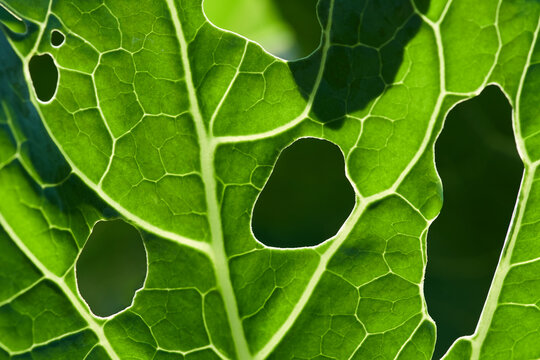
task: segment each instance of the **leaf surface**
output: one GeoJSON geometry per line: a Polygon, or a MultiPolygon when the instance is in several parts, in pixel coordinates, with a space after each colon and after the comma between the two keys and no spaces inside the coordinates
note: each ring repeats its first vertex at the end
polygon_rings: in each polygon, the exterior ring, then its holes
{"type": "Polygon", "coordinates": [[[487,84],[498,83],[512,103],[517,146],[525,166],[519,198],[500,262],[475,334],[457,341],[445,358],[540,358],[540,295],[538,223],[540,200],[536,171],[540,160],[539,63],[540,4],[535,0],[475,1],[379,1],[319,0],[318,14],[322,29],[321,46],[309,57],[288,63],[264,51],[259,45],[233,33],[216,28],[205,18],[200,0],[126,1],[41,1],[0,0],[1,5],[26,22],[25,35],[6,29],[1,39],[0,134],[0,260],[0,358],[20,355],[38,359],[170,359],[283,359],[287,358],[384,359],[430,359],[435,341],[435,325],[428,314],[423,295],[427,229],[442,207],[441,185],[434,164],[433,145],[449,110],[458,102],[479,94],[487,84]],[[346,172],[357,194],[355,208],[337,235],[317,247],[291,249],[269,248],[254,239],[250,226],[252,209],[282,149],[301,137],[316,137],[337,143],[344,155],[346,172]],[[78,293],[73,266],[95,222],[119,215],[142,230],[148,257],[148,273],[144,288],[138,291],[131,307],[107,319],[95,317],[78,293]],[[36,99],[27,65],[32,56],[51,53],[59,72],[58,90],[47,104],[36,99]],[[54,28],[66,35],[63,45],[54,48],[49,39],[54,28]]]}

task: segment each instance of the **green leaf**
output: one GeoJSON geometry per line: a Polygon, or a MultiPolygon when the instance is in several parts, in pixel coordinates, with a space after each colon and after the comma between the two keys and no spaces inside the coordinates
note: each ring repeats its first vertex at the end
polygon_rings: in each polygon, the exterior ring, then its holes
{"type": "Polygon", "coordinates": [[[428,314],[423,293],[427,230],[442,206],[441,185],[434,164],[433,146],[448,111],[457,103],[480,93],[487,84],[498,84],[513,105],[514,131],[525,171],[517,205],[493,283],[475,333],[454,343],[446,359],[540,358],[540,243],[536,237],[540,214],[540,189],[536,180],[540,154],[540,40],[540,3],[533,0],[376,1],[319,0],[318,14],[322,29],[321,45],[311,56],[291,63],[268,54],[256,43],[213,26],[203,14],[201,0],[123,1],[46,1],[0,0],[0,4],[25,22],[25,34],[11,32],[22,27],[11,24],[0,39],[0,226],[0,358],[71,359],[97,358],[126,359],[262,359],[266,358],[407,359],[432,358],[436,327],[428,314]],[[282,149],[301,137],[317,137],[338,144],[346,159],[346,173],[356,192],[356,206],[336,236],[316,247],[288,249],[268,248],[255,239],[250,229],[252,209],[282,149]],[[110,318],[96,318],[79,294],[73,267],[95,222],[120,216],[142,230],[148,259],[148,273],[144,287],[136,293],[133,305],[110,318]],[[50,102],[37,100],[28,66],[31,58],[44,53],[51,53],[59,72],[58,88],[50,102]],[[51,46],[51,32],[56,29],[66,35],[60,47],[51,46]]]}

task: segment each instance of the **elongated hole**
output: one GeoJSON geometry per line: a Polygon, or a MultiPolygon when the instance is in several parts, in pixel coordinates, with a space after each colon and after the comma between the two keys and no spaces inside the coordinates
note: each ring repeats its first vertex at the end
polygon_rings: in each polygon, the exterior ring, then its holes
{"type": "Polygon", "coordinates": [[[219,27],[233,31],[259,43],[268,51],[280,57],[290,60],[306,56],[316,49],[320,42],[321,30],[316,14],[317,0],[230,0],[226,1],[220,0],[204,0],[204,11],[211,21],[219,27]]]}
{"type": "Polygon", "coordinates": [[[485,301],[503,244],[514,206],[523,170],[522,163],[517,153],[513,135],[510,104],[498,87],[490,86],[477,97],[458,105],[449,113],[443,130],[436,144],[436,164],[443,183],[444,203],[440,214],[430,227],[427,240],[428,256],[425,284],[425,293],[429,312],[436,322],[438,331],[435,358],[440,358],[457,337],[473,334],[485,301]]]}

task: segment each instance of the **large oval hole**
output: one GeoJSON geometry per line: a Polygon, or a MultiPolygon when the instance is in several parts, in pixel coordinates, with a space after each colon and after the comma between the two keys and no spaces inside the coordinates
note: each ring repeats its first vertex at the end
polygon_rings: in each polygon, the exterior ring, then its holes
{"type": "Polygon", "coordinates": [[[515,203],[523,170],[523,166],[517,152],[512,130],[511,107],[504,95],[497,86],[489,86],[479,96],[458,105],[448,114],[444,128],[436,144],[436,165],[442,180],[444,193],[444,203],[441,213],[429,228],[428,239],[428,259],[425,282],[425,295],[429,310],[437,325],[437,341],[434,358],[440,358],[457,337],[473,334],[482,310],[504,241],[515,203]]]}
{"type": "Polygon", "coordinates": [[[205,0],[203,4],[205,12],[211,21],[219,27],[233,31],[259,43],[268,51],[282,58],[291,60],[306,56],[316,49],[320,42],[321,28],[316,15],[317,0],[230,0],[226,1],[220,0],[205,0]]]}
{"type": "Polygon", "coordinates": [[[43,102],[47,102],[52,99],[56,91],[58,84],[58,70],[51,55],[49,54],[44,54],[42,55],[35,55],[30,59],[29,66],[29,70],[35,93],[38,99],[43,102]]]}
{"type": "Polygon", "coordinates": [[[79,257],[76,264],[77,281],[79,292],[95,315],[105,317],[112,315],[130,306],[136,291],[143,286],[147,270],[146,251],[144,247],[141,235],[136,228],[122,220],[113,220],[111,221],[101,221],[96,224],[79,257]]]}
{"type": "Polygon", "coordinates": [[[282,151],[271,174],[254,207],[252,221],[253,233],[259,241],[268,246],[286,248],[314,246],[335,235],[353,209],[355,202],[355,194],[352,186],[346,177],[344,159],[339,147],[329,141],[311,138],[305,138],[297,141],[282,151]]]}

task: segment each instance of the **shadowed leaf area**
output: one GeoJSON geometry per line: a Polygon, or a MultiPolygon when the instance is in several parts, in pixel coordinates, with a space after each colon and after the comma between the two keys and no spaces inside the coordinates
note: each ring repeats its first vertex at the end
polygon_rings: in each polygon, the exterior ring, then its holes
{"type": "Polygon", "coordinates": [[[59,31],[57,30],[53,30],[51,33],[51,45],[55,46],[53,47],[58,47],[62,45],[64,43],[65,39],[65,35],[59,31]]]}
{"type": "MultiPolygon", "coordinates": [[[[420,18],[409,1],[393,0],[375,0],[339,1],[334,8],[330,18],[328,11],[330,0],[323,0],[318,3],[314,0],[304,0],[294,1],[272,0],[259,1],[235,0],[231,4],[217,0],[207,0],[205,8],[209,10],[208,17],[218,25],[256,40],[278,55],[293,59],[310,54],[320,42],[320,27],[326,28],[330,20],[334,30],[329,36],[334,43],[330,48],[324,61],[326,69],[313,104],[313,109],[317,120],[337,128],[342,126],[346,114],[362,110],[373,100],[390,87],[402,62],[404,48],[417,32],[421,24],[420,18]],[[287,41],[289,36],[293,37],[284,49],[274,42],[287,41]],[[321,24],[316,21],[315,7],[318,7],[321,24]],[[225,11],[228,6],[233,7],[239,11],[225,11]],[[287,24],[285,30],[276,24],[287,24]],[[262,22],[255,20],[264,14],[262,22]],[[242,14],[251,14],[247,18],[242,14]],[[272,14],[266,16],[265,11],[272,14]]],[[[310,94],[317,75],[323,49],[318,49],[311,57],[290,63],[291,70],[299,86],[304,90],[304,94],[310,94]]],[[[418,1],[417,5],[420,11],[429,9],[429,1],[418,1]]]]}
{"type": "MultiPolygon", "coordinates": [[[[340,128],[345,120],[344,115],[356,112],[361,114],[369,103],[391,87],[399,68],[402,64],[404,48],[418,31],[422,21],[409,1],[393,0],[386,1],[378,0],[338,1],[331,14],[327,11],[330,0],[321,0],[318,4],[320,20],[323,28],[327,27],[331,21],[333,31],[329,35],[333,45],[329,47],[325,60],[325,69],[312,108],[316,119],[332,128],[340,128]]],[[[309,94],[317,77],[316,70],[322,58],[323,47],[316,52],[309,58],[290,63],[291,70],[299,86],[303,89],[305,94],[309,94]]],[[[424,12],[429,6],[429,2],[423,1],[419,10],[424,12]]]]}

